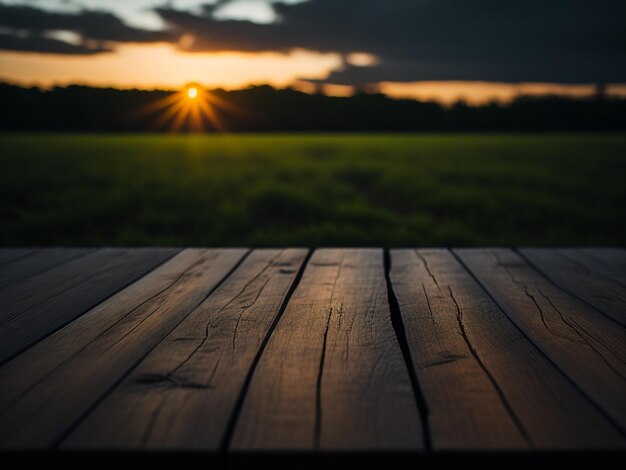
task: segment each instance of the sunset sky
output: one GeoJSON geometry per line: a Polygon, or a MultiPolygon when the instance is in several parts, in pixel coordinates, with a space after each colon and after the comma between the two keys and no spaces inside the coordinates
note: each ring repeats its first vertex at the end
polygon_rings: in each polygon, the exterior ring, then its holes
{"type": "Polygon", "coordinates": [[[279,87],[294,86],[305,91],[319,89],[331,95],[350,94],[356,88],[377,89],[392,96],[451,101],[461,98],[477,103],[494,99],[507,100],[519,93],[566,93],[581,96],[592,94],[597,83],[607,83],[609,92],[626,96],[626,3],[622,0],[413,0],[228,0],[222,1],[196,0],[161,1],[157,0],[0,0],[0,80],[29,85],[51,86],[74,83],[125,88],[179,88],[192,81],[210,88],[220,87],[230,89],[265,83],[279,87]]]}

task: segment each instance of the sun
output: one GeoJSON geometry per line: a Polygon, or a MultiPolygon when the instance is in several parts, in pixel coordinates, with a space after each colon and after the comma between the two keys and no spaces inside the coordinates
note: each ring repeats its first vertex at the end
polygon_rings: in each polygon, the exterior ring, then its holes
{"type": "Polygon", "coordinates": [[[200,132],[210,129],[223,132],[225,129],[219,115],[220,110],[243,115],[247,114],[244,110],[233,104],[228,102],[196,83],[190,83],[178,91],[145,106],[137,112],[146,115],[153,114],[157,115],[154,125],[158,128],[165,126],[169,127],[173,132],[183,131],[194,132],[200,132]]]}

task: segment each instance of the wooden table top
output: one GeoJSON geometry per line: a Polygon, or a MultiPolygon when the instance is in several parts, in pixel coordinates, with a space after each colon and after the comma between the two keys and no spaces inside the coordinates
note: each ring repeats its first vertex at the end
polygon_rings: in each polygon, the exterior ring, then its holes
{"type": "Polygon", "coordinates": [[[412,452],[417,453],[625,450],[626,446],[626,250],[618,248],[343,249],[89,248],[11,248],[0,250],[0,446],[5,452],[22,449],[206,451],[219,454],[266,452],[412,452]]]}

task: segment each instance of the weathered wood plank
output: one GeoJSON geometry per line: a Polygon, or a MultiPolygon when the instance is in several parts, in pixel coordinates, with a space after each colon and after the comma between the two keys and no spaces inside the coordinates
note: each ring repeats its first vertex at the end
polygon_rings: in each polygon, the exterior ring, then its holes
{"type": "Polygon", "coordinates": [[[0,251],[0,265],[16,260],[20,258],[28,256],[38,251],[38,249],[34,248],[2,248],[0,251]]]}
{"type": "Polygon", "coordinates": [[[614,322],[558,288],[528,265],[520,256],[508,249],[475,249],[456,251],[466,265],[514,323],[521,329],[538,348],[542,351],[603,409],[624,432],[626,428],[626,332],[614,322]]]}
{"type": "Polygon", "coordinates": [[[246,249],[207,250],[187,249],[160,267],[8,363],[0,369],[0,448],[45,448],[54,444],[152,349],[195,309],[244,256],[246,249]]]}
{"type": "Polygon", "coordinates": [[[305,249],[287,249],[283,250],[257,250],[248,256],[242,265],[209,297],[156,347],[138,366],[74,431],[61,446],[68,448],[140,448],[217,450],[223,439],[233,410],[253,360],[279,309],[307,253],[305,249]]]}
{"type": "Polygon", "coordinates": [[[622,248],[604,247],[588,247],[584,248],[563,248],[559,249],[564,255],[574,255],[582,260],[586,263],[592,264],[596,263],[602,266],[602,272],[606,277],[619,282],[622,286],[626,286],[626,249],[622,248]]]}
{"type": "Polygon", "coordinates": [[[498,450],[519,449],[529,447],[542,449],[617,448],[626,446],[626,441],[619,431],[510,321],[448,250],[435,249],[431,250],[392,250],[391,276],[393,287],[399,303],[413,360],[428,407],[432,444],[435,451],[486,449],[498,450]]]}
{"type": "Polygon", "coordinates": [[[68,262],[57,268],[52,269],[0,289],[0,363],[4,362],[18,353],[79,316],[109,296],[151,270],[176,252],[171,249],[145,249],[101,249],[68,262]]]}
{"type": "Polygon", "coordinates": [[[521,254],[528,259],[533,266],[555,284],[565,291],[591,305],[623,326],[626,326],[626,251],[610,249],[597,249],[592,251],[580,249],[520,249],[521,254]]]}
{"type": "Polygon", "coordinates": [[[39,250],[33,253],[0,265],[0,288],[4,287],[29,277],[51,269],[71,260],[84,255],[95,250],[87,248],[48,248],[39,250]]]}
{"type": "Polygon", "coordinates": [[[588,247],[586,248],[560,248],[559,251],[563,254],[567,256],[578,258],[585,263],[600,265],[602,273],[609,279],[618,281],[622,286],[626,285],[626,249],[622,248],[611,248],[607,247],[601,248],[588,247]]]}
{"type": "Polygon", "coordinates": [[[237,450],[272,449],[291,450],[359,450],[421,449],[423,444],[420,419],[409,376],[391,322],[384,275],[382,249],[322,249],[314,253],[295,292],[268,343],[254,374],[235,428],[231,448],[237,450]]]}

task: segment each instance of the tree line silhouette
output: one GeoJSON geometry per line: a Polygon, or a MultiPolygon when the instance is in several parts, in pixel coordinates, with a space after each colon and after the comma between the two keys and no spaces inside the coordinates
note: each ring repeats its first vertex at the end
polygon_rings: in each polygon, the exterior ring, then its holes
{"type": "MultiPolygon", "coordinates": [[[[461,101],[447,108],[439,103],[392,99],[384,95],[360,92],[350,97],[332,97],[321,94],[307,94],[291,89],[275,89],[266,85],[228,91],[218,89],[209,93],[215,99],[213,109],[219,119],[219,126],[209,120],[204,121],[203,130],[210,132],[221,129],[233,132],[295,132],[442,131],[626,131],[626,99],[606,97],[602,92],[593,97],[576,99],[560,96],[521,96],[507,104],[490,103],[479,106],[469,106],[461,101]]],[[[148,132],[163,132],[171,130],[171,122],[160,118],[164,110],[155,107],[155,103],[172,95],[170,91],[121,90],[110,88],[94,88],[75,85],[44,90],[0,83],[0,130],[11,131],[148,132]]],[[[183,124],[180,130],[191,131],[191,126],[183,124]]]]}

